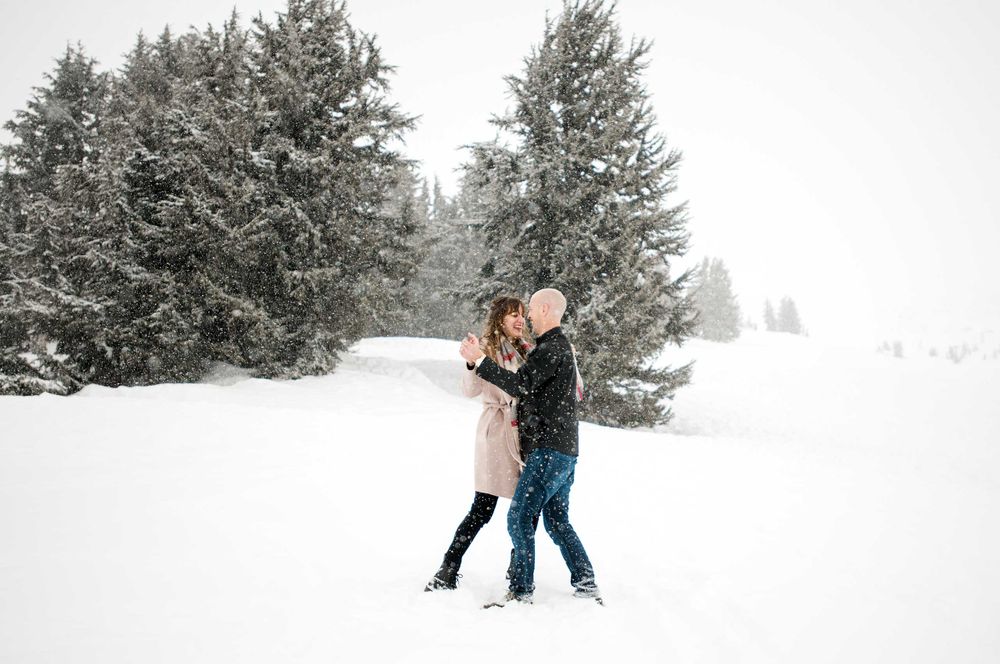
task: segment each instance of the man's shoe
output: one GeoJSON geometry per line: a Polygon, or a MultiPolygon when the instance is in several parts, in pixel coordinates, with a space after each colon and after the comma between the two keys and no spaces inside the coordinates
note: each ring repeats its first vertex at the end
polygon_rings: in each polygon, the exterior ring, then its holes
{"type": "Polygon", "coordinates": [[[599,589],[595,586],[591,587],[577,588],[574,592],[573,596],[576,598],[587,599],[593,599],[599,604],[604,605],[599,589]]]}
{"type": "Polygon", "coordinates": [[[425,587],[425,592],[429,592],[439,590],[453,590],[457,588],[457,581],[461,576],[458,572],[459,567],[453,563],[443,563],[439,569],[425,587]]]}
{"type": "Polygon", "coordinates": [[[485,609],[496,607],[501,608],[512,602],[516,602],[522,604],[533,604],[533,595],[530,593],[520,594],[516,594],[512,591],[508,591],[503,597],[496,601],[487,603],[482,607],[485,609]]]}

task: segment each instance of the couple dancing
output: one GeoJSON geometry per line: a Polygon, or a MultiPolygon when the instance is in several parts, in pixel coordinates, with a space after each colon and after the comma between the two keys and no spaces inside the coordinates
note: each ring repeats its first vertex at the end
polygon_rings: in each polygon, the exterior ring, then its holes
{"type": "Polygon", "coordinates": [[[582,398],[582,386],[571,345],[560,329],[561,318],[566,308],[566,298],[556,289],[544,289],[532,294],[526,312],[537,341],[533,349],[524,340],[525,305],[518,297],[497,297],[491,304],[481,341],[471,334],[462,342],[460,353],[467,363],[462,385],[465,396],[483,396],[483,412],[478,423],[475,462],[475,497],[471,508],[459,527],[439,569],[424,589],[430,591],[456,588],[462,559],[478,532],[491,518],[500,496],[512,498],[506,522],[513,546],[508,574],[509,590],[502,599],[486,606],[502,606],[511,601],[531,604],[534,590],[535,534],[540,514],[546,530],[558,547],[570,571],[575,597],[601,599],[590,560],[568,518],[569,498],[578,452],[577,400],[582,398]]]}

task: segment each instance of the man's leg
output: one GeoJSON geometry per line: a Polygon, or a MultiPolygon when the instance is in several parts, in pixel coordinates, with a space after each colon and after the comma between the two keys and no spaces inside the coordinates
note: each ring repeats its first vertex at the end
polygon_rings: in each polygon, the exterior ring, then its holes
{"type": "MultiPolygon", "coordinates": [[[[509,580],[511,579],[513,574],[514,558],[514,550],[512,547],[510,554],[509,565],[506,572],[506,579],[509,580]]],[[[537,538],[537,531],[538,525],[540,518],[540,514],[534,517],[532,521],[532,530],[537,538]]]]}
{"type": "Polygon", "coordinates": [[[545,481],[546,469],[551,459],[550,450],[538,449],[529,454],[511,502],[508,514],[508,529],[514,550],[509,590],[519,597],[530,595],[534,589],[533,575],[534,571],[535,542],[533,521],[537,524],[537,519],[546,498],[545,481]]]}
{"type": "Polygon", "coordinates": [[[593,568],[581,541],[569,521],[568,515],[570,490],[575,477],[575,470],[570,470],[565,482],[543,508],[543,517],[546,530],[557,545],[571,574],[571,584],[579,591],[586,593],[596,593],[597,589],[593,568]]]}

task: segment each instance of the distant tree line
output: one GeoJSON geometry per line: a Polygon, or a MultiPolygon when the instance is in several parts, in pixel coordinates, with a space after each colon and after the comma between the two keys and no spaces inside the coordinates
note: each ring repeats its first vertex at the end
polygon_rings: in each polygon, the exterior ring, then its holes
{"type": "MultiPolygon", "coordinates": [[[[729,342],[738,338],[743,327],[756,328],[756,324],[744,317],[735,292],[729,270],[722,259],[705,257],[693,272],[688,290],[688,294],[695,316],[692,320],[694,334],[708,340],[720,342],[729,342]]],[[[764,330],[772,332],[784,332],[800,335],[808,334],[800,319],[797,307],[793,299],[787,296],[781,299],[777,312],[769,299],[765,301],[763,316],[764,330]]]]}
{"type": "Polygon", "coordinates": [[[386,333],[395,335],[458,339],[468,332],[476,330],[483,317],[482,307],[461,291],[465,280],[474,277],[486,260],[487,252],[482,231],[482,200],[479,192],[464,179],[459,180],[459,193],[452,198],[443,194],[439,181],[435,178],[430,192],[426,180],[421,180],[421,192],[418,199],[423,218],[418,244],[423,259],[409,287],[413,297],[411,316],[386,333]]]}
{"type": "MultiPolygon", "coordinates": [[[[897,340],[890,343],[887,339],[881,343],[877,349],[877,352],[881,354],[891,355],[896,358],[904,358],[904,353],[902,341],[897,340]]],[[[932,348],[932,357],[936,352],[932,348]]]]}
{"type": "Polygon", "coordinates": [[[785,332],[798,335],[808,335],[800,319],[797,307],[793,299],[786,296],[781,299],[777,313],[770,300],[765,300],[763,319],[766,331],[785,332]]]}
{"type": "Polygon", "coordinates": [[[513,108],[495,119],[496,139],[472,145],[458,194],[451,199],[427,183],[399,150],[414,121],[389,100],[389,72],[374,38],[352,27],[344,4],[325,0],[293,0],[270,22],[259,16],[243,29],[234,14],[222,27],[138,39],[118,72],[101,72],[80,46],[69,47],[23,109],[5,125],[15,138],[3,148],[0,178],[0,394],[70,393],[91,382],[110,386],[198,380],[214,362],[230,363],[267,378],[331,372],[344,351],[366,334],[458,337],[481,319],[488,300],[503,292],[524,295],[550,285],[564,291],[571,305],[564,319],[588,385],[583,414],[590,420],[628,427],[666,422],[671,398],[690,379],[691,365],[672,367],[656,359],[666,344],[679,345],[696,330],[686,272],[676,273],[671,264],[688,249],[685,206],[669,203],[681,157],[659,134],[642,76],[648,63],[649,42],[623,40],[611,5],[599,0],[565,2],[561,15],[547,22],[521,73],[507,77],[513,108]]]}
{"type": "MultiPolygon", "coordinates": [[[[965,342],[948,346],[943,356],[953,363],[958,364],[979,354],[982,360],[995,360],[1000,359],[1000,347],[996,347],[991,351],[987,348],[981,349],[979,344],[965,342]]],[[[931,347],[929,353],[930,357],[938,357],[939,353],[936,347],[931,347]]]]}
{"type": "MultiPolygon", "coordinates": [[[[948,360],[955,364],[959,364],[966,360],[979,356],[983,361],[1000,359],[1000,347],[990,350],[975,343],[964,342],[960,344],[949,345],[943,353],[943,358],[948,360]]],[[[880,343],[875,350],[878,354],[891,355],[896,358],[905,358],[902,342],[898,340],[891,342],[887,340],[880,343]]],[[[942,355],[936,346],[931,346],[928,351],[928,356],[932,358],[942,357],[942,355]]]]}

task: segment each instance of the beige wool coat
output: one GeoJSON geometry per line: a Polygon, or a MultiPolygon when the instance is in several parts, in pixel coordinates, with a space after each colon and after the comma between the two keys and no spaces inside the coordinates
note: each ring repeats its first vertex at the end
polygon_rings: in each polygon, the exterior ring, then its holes
{"type": "Polygon", "coordinates": [[[521,472],[520,451],[516,415],[516,400],[497,387],[479,377],[475,371],[463,368],[462,389],[464,395],[471,398],[482,395],[483,410],[478,422],[476,435],[474,473],[476,491],[506,498],[512,498],[521,472]]]}

